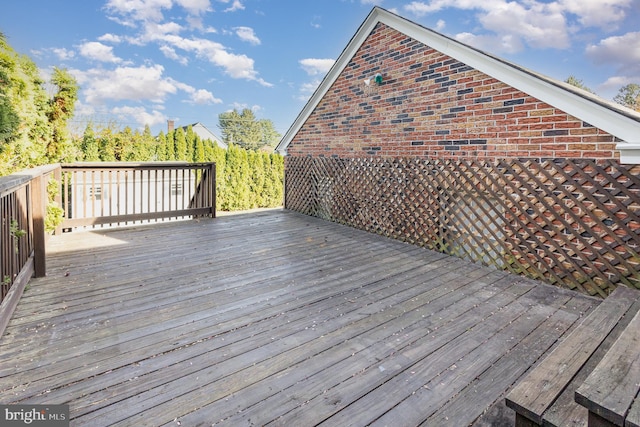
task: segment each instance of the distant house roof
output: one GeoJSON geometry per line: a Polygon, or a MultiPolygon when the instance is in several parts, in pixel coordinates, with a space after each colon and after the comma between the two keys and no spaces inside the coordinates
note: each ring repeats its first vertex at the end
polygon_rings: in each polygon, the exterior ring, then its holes
{"type": "Polygon", "coordinates": [[[190,125],[182,126],[182,130],[186,131],[189,126],[191,126],[194,133],[199,136],[203,141],[208,139],[215,143],[220,147],[224,149],[228,148],[227,144],[225,143],[218,137],[202,124],[199,121],[190,125]]]}
{"type": "Polygon", "coordinates": [[[275,149],[285,155],[288,146],[319,103],[368,37],[378,23],[382,23],[434,49],[561,110],[611,134],[620,140],[616,147],[621,153],[620,158],[623,163],[640,163],[640,113],[563,82],[545,76],[459,42],[383,9],[375,6],[341,54],[275,149]]]}

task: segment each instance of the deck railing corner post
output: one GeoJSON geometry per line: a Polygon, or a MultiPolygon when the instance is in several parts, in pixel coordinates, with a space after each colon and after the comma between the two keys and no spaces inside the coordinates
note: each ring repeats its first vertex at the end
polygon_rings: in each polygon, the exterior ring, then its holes
{"type": "Polygon", "coordinates": [[[34,258],[34,273],[35,277],[44,277],[46,274],[46,255],[45,220],[47,199],[48,197],[45,182],[43,175],[37,175],[31,182],[31,201],[33,212],[33,236],[34,258]]]}
{"type": "Polygon", "coordinates": [[[212,218],[216,218],[216,196],[217,198],[216,189],[217,184],[216,179],[216,166],[215,162],[210,164],[210,169],[209,173],[211,178],[210,177],[211,187],[211,214],[212,218]]]}

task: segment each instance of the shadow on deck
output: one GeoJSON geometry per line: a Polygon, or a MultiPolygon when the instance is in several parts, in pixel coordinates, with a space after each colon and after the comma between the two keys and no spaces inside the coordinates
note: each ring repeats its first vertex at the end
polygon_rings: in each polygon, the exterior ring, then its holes
{"type": "Polygon", "coordinates": [[[378,236],[287,211],[270,211],[125,229],[71,233],[49,240],[48,277],[32,280],[0,342],[0,403],[69,403],[73,426],[133,425],[264,425],[327,426],[511,425],[515,415],[503,405],[505,394],[539,358],[599,302],[591,298],[378,236]]]}

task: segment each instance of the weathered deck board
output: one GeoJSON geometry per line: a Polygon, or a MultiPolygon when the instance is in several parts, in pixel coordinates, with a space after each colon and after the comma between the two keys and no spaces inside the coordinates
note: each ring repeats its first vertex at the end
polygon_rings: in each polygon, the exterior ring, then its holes
{"type": "Polygon", "coordinates": [[[596,300],[371,234],[286,211],[272,211],[134,228],[67,234],[50,240],[47,277],[32,281],[0,343],[0,402],[70,403],[72,425],[191,425],[219,423],[226,425],[434,425],[468,425],[504,399],[505,392],[585,313],[598,304],[596,300]]]}

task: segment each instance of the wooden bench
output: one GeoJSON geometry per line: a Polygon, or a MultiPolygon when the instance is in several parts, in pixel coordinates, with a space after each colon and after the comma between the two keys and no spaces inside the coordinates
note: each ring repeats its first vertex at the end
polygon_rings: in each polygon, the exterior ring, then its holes
{"type": "Polygon", "coordinates": [[[597,307],[543,360],[528,373],[506,397],[506,405],[516,412],[516,427],[549,425],[554,426],[579,425],[587,425],[589,411],[575,401],[575,391],[587,378],[623,331],[640,308],[640,292],[620,285],[616,290],[597,307]]]}
{"type": "Polygon", "coordinates": [[[640,398],[638,394],[640,387],[640,312],[638,312],[597,366],[582,385],[576,391],[574,400],[589,410],[589,426],[615,426],[640,427],[640,398]]]}

